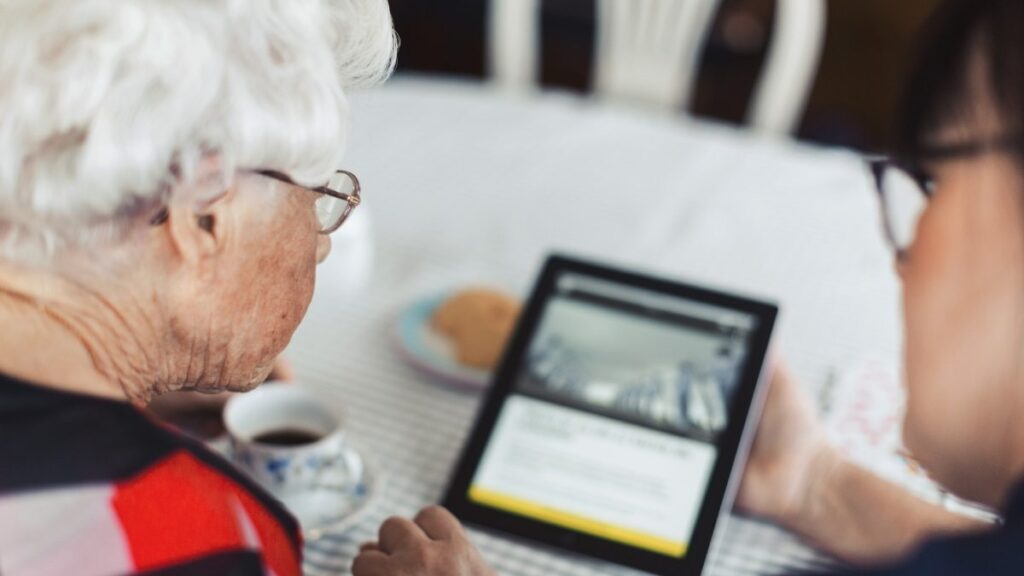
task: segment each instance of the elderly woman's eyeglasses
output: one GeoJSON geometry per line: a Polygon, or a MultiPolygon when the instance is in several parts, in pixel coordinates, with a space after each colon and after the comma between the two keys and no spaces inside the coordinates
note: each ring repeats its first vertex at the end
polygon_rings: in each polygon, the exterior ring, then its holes
{"type": "MultiPolygon", "coordinates": [[[[326,185],[318,187],[308,187],[297,183],[288,176],[280,172],[269,170],[254,170],[253,173],[277,180],[309,191],[318,194],[315,207],[318,224],[318,233],[326,235],[332,233],[342,226],[354,210],[361,202],[361,188],[358,178],[350,172],[340,170],[335,173],[326,185]]],[[[169,211],[163,207],[149,222],[154,226],[159,226],[166,222],[169,216],[169,211]]]]}
{"type": "Polygon", "coordinates": [[[297,183],[291,178],[283,173],[271,170],[255,170],[254,173],[286,183],[309,191],[319,195],[315,204],[316,215],[318,220],[319,234],[330,234],[342,226],[354,210],[361,202],[361,188],[358,178],[350,172],[341,170],[336,171],[326,185],[317,187],[308,187],[297,183]]]}
{"type": "MultiPolygon", "coordinates": [[[[880,201],[883,229],[886,239],[894,251],[898,260],[904,260],[915,239],[919,220],[934,193],[935,184],[929,173],[917,164],[903,162],[890,158],[871,158],[867,160],[880,201]]],[[[918,162],[930,164],[979,155],[989,152],[1004,150],[1019,150],[1024,148],[1024,139],[1016,138],[1000,139],[927,147],[918,153],[918,162]]]]}

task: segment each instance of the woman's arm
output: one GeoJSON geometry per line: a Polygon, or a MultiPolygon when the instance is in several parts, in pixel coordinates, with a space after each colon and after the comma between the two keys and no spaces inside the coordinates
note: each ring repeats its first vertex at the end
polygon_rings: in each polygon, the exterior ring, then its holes
{"type": "Polygon", "coordinates": [[[792,515],[780,520],[787,526],[823,549],[849,562],[862,565],[882,563],[902,558],[927,539],[942,534],[986,529],[987,525],[971,518],[955,513],[921,499],[904,489],[852,463],[830,450],[820,456],[810,475],[806,497],[792,515]]]}
{"type": "Polygon", "coordinates": [[[876,564],[899,559],[930,537],[953,532],[984,529],[986,525],[924,501],[902,488],[846,460],[829,443],[813,406],[785,369],[781,368],[776,373],[748,465],[738,502],[740,508],[776,521],[804,537],[824,550],[854,564],[876,564]]]}

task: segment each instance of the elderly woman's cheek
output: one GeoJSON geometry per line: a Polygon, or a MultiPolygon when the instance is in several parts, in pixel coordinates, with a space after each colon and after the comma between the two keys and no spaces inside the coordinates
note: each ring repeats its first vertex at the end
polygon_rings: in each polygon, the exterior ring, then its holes
{"type": "Polygon", "coordinates": [[[267,250],[254,263],[254,272],[259,275],[257,281],[251,283],[250,288],[255,299],[254,306],[248,312],[254,323],[256,342],[251,342],[254,364],[262,365],[272,361],[274,357],[282,352],[305,315],[313,294],[315,278],[317,244],[315,238],[285,230],[278,243],[268,245],[267,250]]]}
{"type": "Polygon", "coordinates": [[[316,262],[319,264],[324,262],[331,252],[332,244],[330,237],[326,235],[319,235],[318,237],[316,255],[316,262]]]}
{"type": "Polygon", "coordinates": [[[279,304],[276,308],[280,311],[278,317],[278,326],[283,333],[285,345],[301,322],[312,299],[315,283],[316,260],[315,255],[319,250],[309,250],[312,254],[308,253],[294,260],[293,265],[289,266],[281,278],[282,282],[277,297],[279,304]]]}

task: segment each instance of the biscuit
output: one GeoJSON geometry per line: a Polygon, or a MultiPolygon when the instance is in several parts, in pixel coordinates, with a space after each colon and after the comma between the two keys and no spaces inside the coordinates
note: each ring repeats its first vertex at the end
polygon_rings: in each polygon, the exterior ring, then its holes
{"type": "Polygon", "coordinates": [[[452,345],[458,362],[466,366],[491,371],[497,364],[514,327],[521,308],[519,300],[491,289],[473,288],[458,292],[440,305],[431,320],[431,328],[448,339],[452,345]]]}

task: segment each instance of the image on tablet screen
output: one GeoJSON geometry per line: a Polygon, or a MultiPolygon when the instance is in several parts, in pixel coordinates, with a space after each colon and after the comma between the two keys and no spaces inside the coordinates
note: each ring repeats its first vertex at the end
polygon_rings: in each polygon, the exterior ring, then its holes
{"type": "Polygon", "coordinates": [[[672,557],[684,557],[718,452],[716,442],[728,424],[729,408],[743,369],[756,320],[748,314],[566,272],[556,280],[556,293],[549,299],[515,379],[515,391],[505,403],[470,487],[469,497],[476,503],[672,557]]]}

